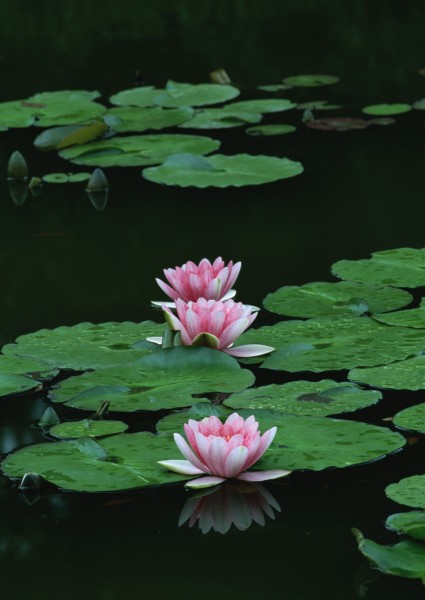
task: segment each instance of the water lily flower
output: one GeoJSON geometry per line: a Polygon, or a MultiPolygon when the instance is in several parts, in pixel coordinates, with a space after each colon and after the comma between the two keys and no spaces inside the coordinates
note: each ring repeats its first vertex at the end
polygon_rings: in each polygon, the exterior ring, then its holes
{"type": "Polygon", "coordinates": [[[275,349],[269,346],[256,344],[232,347],[234,341],[244,332],[257,316],[257,312],[252,312],[252,308],[241,303],[236,303],[232,300],[222,301],[208,300],[201,298],[194,302],[186,302],[179,298],[175,302],[177,313],[177,318],[164,303],[162,306],[167,323],[171,331],[179,331],[181,335],[182,345],[189,346],[204,346],[223,351],[235,357],[251,357],[269,353],[275,349]]]}
{"type": "Polygon", "coordinates": [[[236,292],[231,289],[237,278],[241,267],[241,261],[234,264],[231,260],[226,266],[221,257],[217,257],[212,264],[208,259],[203,258],[197,266],[193,261],[189,261],[180,267],[170,268],[163,270],[164,274],[170,285],[157,278],[156,281],[161,289],[174,301],[179,298],[185,301],[196,301],[200,298],[218,300],[227,299],[233,297],[236,292]]]}
{"type": "Polygon", "coordinates": [[[276,433],[277,428],[273,427],[261,435],[258,429],[258,423],[252,415],[245,420],[236,413],[232,413],[223,424],[216,416],[206,417],[200,421],[190,419],[184,427],[188,442],[178,433],[174,433],[174,441],[186,460],[170,460],[158,461],[161,465],[177,473],[188,475],[200,475],[204,476],[188,482],[186,486],[192,488],[204,488],[216,485],[226,480],[234,478],[245,481],[258,482],[285,476],[291,472],[283,470],[255,471],[246,471],[258,461],[270,445],[276,433]]]}

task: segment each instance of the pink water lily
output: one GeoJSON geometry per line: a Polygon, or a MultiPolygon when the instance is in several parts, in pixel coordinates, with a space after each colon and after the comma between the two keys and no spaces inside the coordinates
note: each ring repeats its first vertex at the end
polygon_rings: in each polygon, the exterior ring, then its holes
{"type": "Polygon", "coordinates": [[[276,427],[271,428],[262,435],[258,430],[258,423],[252,415],[245,420],[236,413],[232,413],[223,424],[216,416],[207,417],[199,421],[190,419],[184,427],[188,442],[178,433],[173,434],[176,444],[186,460],[170,460],[158,461],[161,465],[177,473],[188,475],[204,475],[186,484],[189,488],[202,488],[214,486],[228,479],[234,478],[245,481],[259,482],[284,476],[291,472],[283,470],[276,470],[247,472],[248,469],[258,461],[271,444],[276,433],[276,427]]]}
{"type": "Polygon", "coordinates": [[[181,299],[177,299],[175,304],[177,312],[177,318],[166,305],[162,305],[166,320],[170,329],[181,333],[182,344],[186,346],[205,346],[222,351],[237,357],[251,357],[269,353],[275,349],[269,346],[255,344],[233,347],[233,343],[249,326],[257,316],[257,312],[252,312],[252,308],[241,303],[236,303],[232,300],[222,301],[208,300],[201,298],[194,302],[186,302],[181,299]]]}
{"type": "Polygon", "coordinates": [[[241,261],[234,264],[231,260],[226,266],[221,257],[217,257],[212,264],[207,258],[202,259],[198,265],[191,261],[189,261],[180,267],[170,268],[164,270],[164,274],[170,285],[164,282],[160,278],[156,280],[161,289],[174,301],[179,298],[185,301],[195,301],[201,298],[219,300],[233,296],[231,289],[237,278],[241,267],[241,261]]]}

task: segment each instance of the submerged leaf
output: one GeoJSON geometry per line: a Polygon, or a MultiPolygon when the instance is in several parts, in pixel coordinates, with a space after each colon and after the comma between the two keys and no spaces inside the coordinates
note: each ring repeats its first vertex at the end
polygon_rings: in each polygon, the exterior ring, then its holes
{"type": "Polygon", "coordinates": [[[298,87],[315,87],[334,84],[340,81],[339,77],[333,76],[332,75],[316,74],[312,75],[308,74],[309,75],[302,75],[287,77],[283,79],[284,84],[293,86],[298,87]]]}

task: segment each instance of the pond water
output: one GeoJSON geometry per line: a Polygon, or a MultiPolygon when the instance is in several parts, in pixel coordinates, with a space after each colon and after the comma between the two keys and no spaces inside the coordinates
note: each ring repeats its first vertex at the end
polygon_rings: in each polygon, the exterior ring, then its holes
{"type": "MultiPolygon", "coordinates": [[[[292,111],[264,120],[298,125],[296,134],[266,138],[248,137],[242,128],[203,132],[222,141],[221,152],[284,155],[305,165],[302,176],[261,186],[198,189],[161,186],[143,180],[139,168],[106,170],[110,186],[106,206],[93,206],[82,185],[44,185],[39,195],[29,194],[24,203],[11,199],[5,177],[9,154],[18,148],[27,158],[32,176],[66,169],[67,164],[54,153],[43,154],[33,150],[34,128],[1,132],[0,224],[2,243],[0,262],[4,284],[0,300],[0,343],[8,343],[27,332],[84,322],[160,320],[149,302],[161,296],[155,282],[164,268],[219,255],[244,263],[238,282],[238,298],[261,307],[265,295],[281,286],[331,280],[330,267],[336,260],[366,258],[375,250],[424,246],[425,205],[422,192],[424,112],[416,111],[397,117],[394,125],[344,132],[313,131],[301,124],[301,111],[292,111]]],[[[354,527],[381,544],[394,542],[383,523],[399,506],[384,497],[385,485],[423,471],[424,437],[406,449],[372,464],[345,469],[298,473],[266,486],[275,518],[266,517],[264,526],[254,523],[244,532],[232,526],[226,535],[178,522],[189,493],[180,485],[119,494],[77,494],[54,491],[41,495],[18,492],[5,477],[0,480],[0,558],[3,592],[13,598],[91,597],[97,600],[180,597],[195,593],[207,598],[277,594],[289,599],[416,599],[424,595],[420,581],[391,577],[369,570],[350,530],[354,527]]],[[[425,79],[416,73],[425,63],[422,43],[424,15],[417,3],[392,1],[367,3],[321,0],[248,2],[244,0],[159,2],[66,1],[43,0],[11,3],[2,9],[2,101],[24,98],[41,91],[60,89],[99,89],[105,102],[110,94],[133,85],[137,70],[145,83],[161,86],[167,80],[206,82],[210,71],[223,66],[242,89],[242,98],[258,97],[257,85],[277,83],[284,77],[302,73],[329,73],[341,77],[340,84],[326,88],[289,90],[286,95],[297,103],[324,98],[345,106],[337,115],[360,117],[363,105],[385,102],[413,102],[425,96],[425,79]]],[[[0,405],[0,452],[5,454],[21,446],[45,440],[33,425],[47,406],[45,392],[34,395],[3,399],[0,405]]],[[[406,406],[424,400],[422,392],[389,392],[382,403],[364,413],[366,421],[377,424],[406,406]]],[[[258,383],[295,380],[297,375],[261,373],[258,383]]],[[[152,420],[142,415],[128,419],[132,432],[151,426],[152,420]]],[[[255,326],[274,323],[279,319],[262,309],[255,326]]],[[[330,373],[342,382],[347,372],[330,373]]],[[[215,508],[233,500],[217,498],[215,508]]]]}

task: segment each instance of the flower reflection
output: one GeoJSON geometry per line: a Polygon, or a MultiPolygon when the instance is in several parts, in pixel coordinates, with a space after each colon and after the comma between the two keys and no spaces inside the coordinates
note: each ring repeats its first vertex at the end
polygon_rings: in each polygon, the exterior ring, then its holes
{"type": "Polygon", "coordinates": [[[264,527],[267,515],[271,520],[275,518],[274,511],[280,512],[280,507],[277,501],[263,485],[255,483],[229,481],[217,488],[210,488],[201,494],[197,494],[186,501],[179,518],[178,525],[180,526],[189,521],[190,528],[198,521],[199,528],[204,535],[211,530],[223,534],[227,533],[233,525],[242,532],[248,529],[254,522],[264,527]]]}

